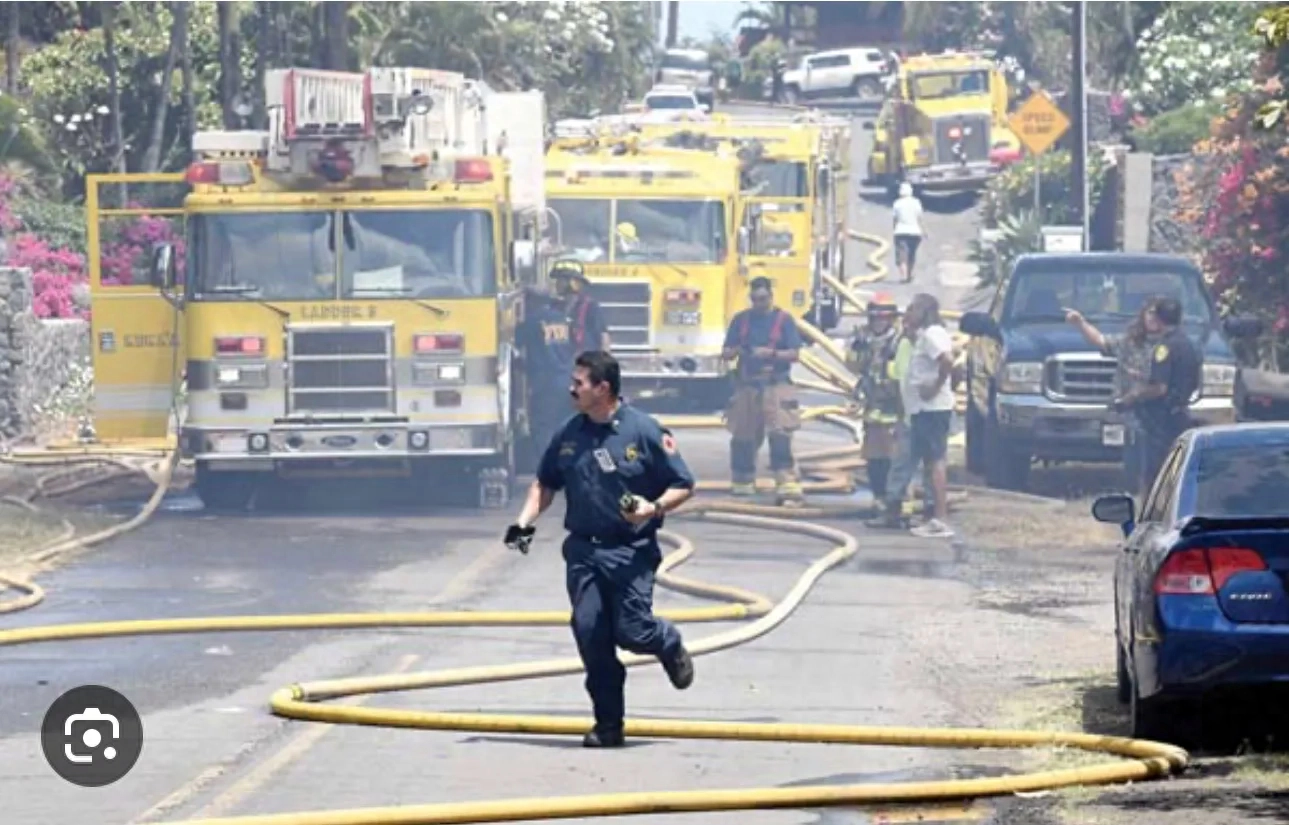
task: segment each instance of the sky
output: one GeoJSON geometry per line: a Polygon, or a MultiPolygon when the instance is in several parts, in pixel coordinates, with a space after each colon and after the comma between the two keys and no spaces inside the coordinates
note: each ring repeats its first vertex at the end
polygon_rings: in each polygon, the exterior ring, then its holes
{"type": "Polygon", "coordinates": [[[679,4],[679,35],[683,38],[689,36],[705,40],[713,27],[732,33],[734,29],[734,20],[746,4],[740,0],[728,0],[724,2],[701,0],[682,0],[679,4]]]}

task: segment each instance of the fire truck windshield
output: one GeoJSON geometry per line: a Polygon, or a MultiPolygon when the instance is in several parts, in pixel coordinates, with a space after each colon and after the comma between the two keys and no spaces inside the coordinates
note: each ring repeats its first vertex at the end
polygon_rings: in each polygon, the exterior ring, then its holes
{"type": "Polygon", "coordinates": [[[548,203],[558,217],[562,254],[586,262],[715,264],[723,262],[728,251],[724,205],[719,200],[694,199],[558,199],[548,203]]]}
{"type": "Polygon", "coordinates": [[[745,194],[763,198],[804,198],[808,196],[806,164],[798,162],[774,161],[765,161],[750,165],[745,172],[745,194]]]}
{"type": "Polygon", "coordinates": [[[496,292],[496,262],[491,213],[481,209],[420,209],[413,210],[246,212],[192,215],[190,221],[192,266],[195,273],[191,287],[193,300],[319,300],[349,298],[440,298],[486,296],[496,292]]]}
{"type": "Polygon", "coordinates": [[[923,100],[948,98],[965,95],[980,95],[990,92],[990,79],[988,70],[980,70],[920,73],[912,76],[910,80],[912,98],[923,100]]]}

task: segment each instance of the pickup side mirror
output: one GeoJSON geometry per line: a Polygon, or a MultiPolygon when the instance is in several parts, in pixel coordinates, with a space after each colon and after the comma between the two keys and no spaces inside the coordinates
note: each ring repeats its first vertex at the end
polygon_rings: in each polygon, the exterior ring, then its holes
{"type": "Polygon", "coordinates": [[[1100,522],[1119,525],[1125,537],[1130,535],[1135,525],[1135,505],[1131,496],[1120,494],[1113,494],[1099,497],[1094,502],[1091,509],[1093,517],[1100,522]]]}
{"type": "Polygon", "coordinates": [[[1237,316],[1226,319],[1223,324],[1223,328],[1227,336],[1233,338],[1252,338],[1261,335],[1264,327],[1262,320],[1254,316],[1237,316]]]}
{"type": "Polygon", "coordinates": [[[959,322],[960,331],[972,337],[986,337],[1001,341],[1001,333],[997,324],[991,315],[986,313],[973,311],[964,313],[959,322]]]}
{"type": "Polygon", "coordinates": [[[173,245],[168,243],[155,244],[153,249],[151,267],[151,284],[161,290],[170,290],[174,288],[176,281],[176,264],[173,245]]]}

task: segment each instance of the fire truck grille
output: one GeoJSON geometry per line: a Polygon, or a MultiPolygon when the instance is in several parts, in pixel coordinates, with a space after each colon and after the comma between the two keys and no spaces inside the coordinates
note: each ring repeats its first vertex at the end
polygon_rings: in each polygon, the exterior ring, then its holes
{"type": "Polygon", "coordinates": [[[354,328],[297,328],[289,330],[289,373],[287,406],[289,414],[342,414],[387,413],[395,411],[395,399],[392,328],[387,327],[358,327],[354,328]]]}
{"type": "Polygon", "coordinates": [[[604,280],[591,283],[589,293],[600,305],[614,348],[642,348],[651,345],[650,323],[652,316],[652,283],[645,281],[604,280]]]}

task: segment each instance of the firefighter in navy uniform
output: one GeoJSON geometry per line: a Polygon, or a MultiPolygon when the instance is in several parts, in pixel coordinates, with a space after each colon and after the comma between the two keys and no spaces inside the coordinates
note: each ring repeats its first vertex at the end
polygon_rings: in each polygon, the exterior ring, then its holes
{"type": "Polygon", "coordinates": [[[791,446],[792,434],[802,426],[799,404],[789,377],[792,364],[797,361],[802,342],[794,316],[774,305],[771,283],[766,277],[756,277],[750,283],[751,307],[736,314],[727,331],[723,351],[725,360],[738,359],[734,376],[734,392],[725,418],[731,436],[730,455],[733,491],[734,495],[754,495],[757,455],[763,440],[769,441],[770,467],[775,476],[777,500],[781,503],[798,504],[803,498],[791,446]]]}
{"type": "Polygon", "coordinates": [[[1175,298],[1163,298],[1156,301],[1152,311],[1162,333],[1151,354],[1148,380],[1114,401],[1114,407],[1120,411],[1131,410],[1139,420],[1144,440],[1143,474],[1146,490],[1152,484],[1174,440],[1192,426],[1189,410],[1190,401],[1201,382],[1202,359],[1198,350],[1181,327],[1181,304],[1175,298]]]}
{"type": "Polygon", "coordinates": [[[611,342],[601,307],[588,293],[589,282],[585,275],[584,267],[580,262],[572,260],[561,260],[554,263],[549,273],[556,292],[564,300],[564,309],[570,321],[574,352],[594,350],[610,351],[611,342]]]}
{"type": "Polygon", "coordinates": [[[528,413],[532,467],[536,467],[547,444],[555,432],[575,412],[566,394],[576,352],[573,346],[569,320],[559,299],[537,288],[530,287],[525,290],[524,317],[516,332],[516,342],[524,354],[525,375],[528,392],[528,413]]]}
{"type": "Polygon", "coordinates": [[[867,324],[861,329],[857,329],[847,353],[848,368],[860,379],[856,391],[862,399],[864,428],[862,455],[866,463],[869,487],[877,501],[885,501],[892,460],[895,453],[902,408],[899,383],[894,369],[901,333],[896,322],[900,313],[892,296],[876,295],[866,307],[867,324]]]}
{"type": "Polygon", "coordinates": [[[610,354],[595,350],[578,356],[570,389],[579,411],[550,440],[518,520],[506,531],[505,544],[526,553],[534,531],[533,524],[561,489],[566,493],[565,528],[569,534],[563,544],[567,587],[572,609],[571,625],[586,672],[585,686],[594,706],[595,726],[582,740],[585,747],[615,747],[623,745],[625,669],[616,656],[616,647],[658,658],[675,688],[687,689],[694,677],[693,662],[675,625],[652,614],[654,576],[663,556],[656,535],[665,515],[692,496],[696,481],[677,449],[674,437],[652,417],[620,400],[620,366],[610,354]]]}

